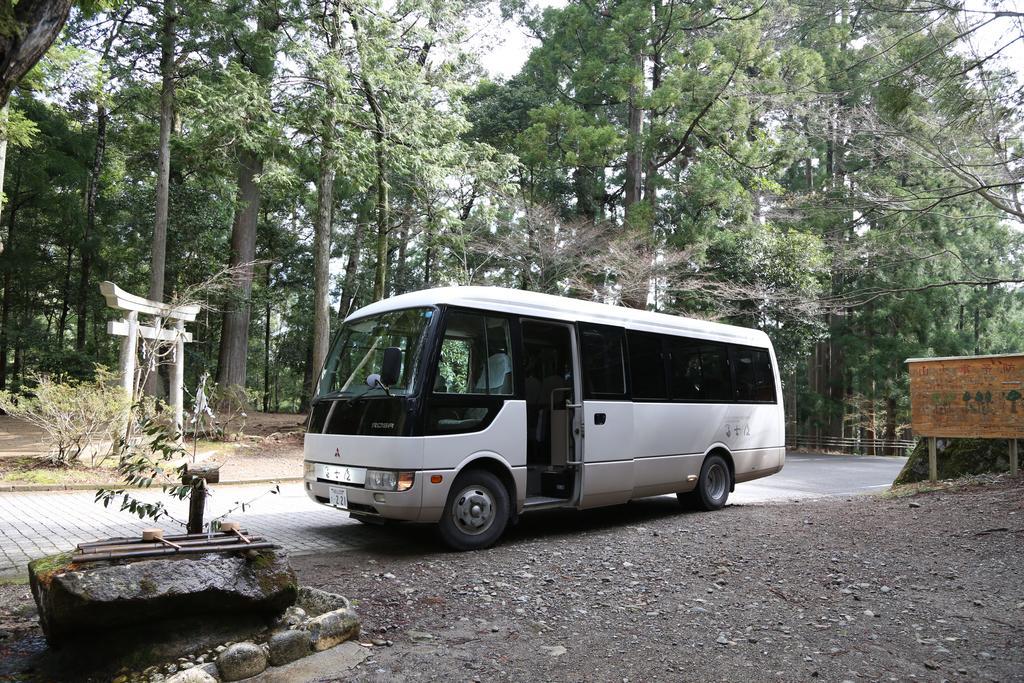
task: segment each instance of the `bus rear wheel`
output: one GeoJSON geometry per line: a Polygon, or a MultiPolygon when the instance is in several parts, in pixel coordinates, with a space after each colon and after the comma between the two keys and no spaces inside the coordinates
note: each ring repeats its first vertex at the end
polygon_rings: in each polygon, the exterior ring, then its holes
{"type": "Polygon", "coordinates": [[[711,454],[704,460],[696,488],[691,492],[676,494],[680,501],[684,506],[706,511],[718,510],[725,506],[728,498],[731,481],[730,471],[727,463],[721,455],[711,454]]]}
{"type": "Polygon", "coordinates": [[[492,473],[482,470],[470,470],[459,475],[453,484],[439,524],[439,530],[443,541],[454,550],[465,551],[485,548],[495,543],[502,534],[508,522],[510,505],[508,493],[501,481],[492,473]]]}

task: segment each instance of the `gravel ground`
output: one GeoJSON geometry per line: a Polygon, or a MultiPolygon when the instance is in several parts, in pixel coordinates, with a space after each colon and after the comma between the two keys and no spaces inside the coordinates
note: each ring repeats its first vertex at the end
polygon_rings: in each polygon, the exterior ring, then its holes
{"type": "Polygon", "coordinates": [[[992,681],[1024,680],[1024,580],[1024,480],[900,499],[864,497],[785,505],[731,506],[717,513],[680,513],[664,498],[598,511],[527,516],[497,548],[470,554],[443,553],[414,526],[381,531],[395,542],[393,554],[294,557],[302,582],[355,597],[364,625],[364,640],[392,641],[394,646],[374,647],[372,657],[357,670],[357,680],[753,681],[939,680],[992,681]]]}
{"type": "MultiPolygon", "coordinates": [[[[902,498],[860,497],[794,504],[731,506],[717,513],[681,513],[669,497],[600,510],[527,515],[495,549],[463,554],[444,552],[428,529],[407,524],[380,529],[380,542],[351,553],[292,557],[302,582],[353,597],[364,624],[362,642],[379,644],[353,675],[323,672],[323,680],[396,681],[428,680],[703,681],[942,681],[1024,681],[1024,580],[1024,479],[993,484],[902,498]]],[[[18,649],[39,650],[39,634],[27,585],[0,585],[0,681],[21,678],[3,663],[19,659],[18,649]]]]}

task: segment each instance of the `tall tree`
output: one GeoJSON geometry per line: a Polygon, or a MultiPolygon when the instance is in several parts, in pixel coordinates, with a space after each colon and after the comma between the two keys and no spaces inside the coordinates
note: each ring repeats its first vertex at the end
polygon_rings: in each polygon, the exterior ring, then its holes
{"type": "MultiPolygon", "coordinates": [[[[258,179],[263,171],[266,140],[252,135],[250,144],[238,146],[238,195],[236,212],[232,230],[230,262],[234,287],[225,305],[221,335],[217,380],[220,385],[245,387],[247,374],[249,326],[251,315],[250,295],[252,291],[258,220],[260,213],[260,188],[258,179]]],[[[237,47],[239,60],[252,77],[253,88],[267,108],[263,111],[254,113],[256,117],[266,119],[269,115],[270,88],[273,75],[278,42],[277,33],[282,20],[277,2],[258,2],[256,8],[256,30],[234,37],[233,42],[237,47]]],[[[265,121],[257,120],[250,123],[259,130],[266,126],[265,121]]]]}
{"type": "Polygon", "coordinates": [[[159,104],[159,132],[155,208],[151,246],[149,291],[148,298],[152,300],[163,301],[165,276],[170,185],[171,145],[172,128],[174,123],[175,91],[177,75],[176,49],[178,16],[176,0],[163,0],[159,26],[160,44],[160,55],[159,66],[161,81],[159,104]]]}

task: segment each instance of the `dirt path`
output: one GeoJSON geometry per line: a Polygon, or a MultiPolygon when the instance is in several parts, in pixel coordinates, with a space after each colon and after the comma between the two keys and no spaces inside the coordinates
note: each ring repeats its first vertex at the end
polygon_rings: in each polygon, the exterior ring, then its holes
{"type": "MultiPolygon", "coordinates": [[[[302,476],[302,440],[306,416],[293,414],[267,414],[254,412],[247,419],[244,435],[235,441],[217,441],[201,440],[197,449],[200,461],[221,464],[221,481],[226,482],[297,478],[302,476]]],[[[91,468],[84,462],[65,467],[54,467],[42,459],[47,453],[42,431],[29,423],[6,415],[0,415],[0,482],[13,484],[66,485],[105,484],[117,480],[114,459],[108,459],[98,467],[91,468]]],[[[192,452],[190,440],[185,446],[192,452]]]]}
{"type": "MultiPolygon", "coordinates": [[[[987,486],[897,499],[875,497],[835,498],[812,503],[733,506],[717,513],[680,513],[672,500],[661,498],[603,510],[526,516],[499,546],[484,552],[459,554],[441,551],[428,529],[408,524],[375,530],[377,542],[348,552],[293,557],[301,582],[352,596],[364,623],[363,641],[382,643],[354,673],[357,681],[479,680],[542,681],[1024,681],[1024,580],[1024,477],[987,486]]],[[[39,648],[39,633],[27,585],[0,585],[0,680],[21,680],[3,665],[39,648]]],[[[329,670],[314,680],[337,680],[329,670]]]]}
{"type": "Polygon", "coordinates": [[[1024,578],[1024,481],[994,487],[900,499],[862,498],[793,505],[734,507],[712,514],[676,514],[661,503],[644,502],[610,510],[529,517],[498,547],[471,555],[402,550],[414,532],[396,530],[394,556],[357,554],[295,558],[302,581],[358,598],[366,636],[394,641],[393,647],[379,647],[361,668],[358,680],[519,680],[611,681],[698,680],[709,681],[1024,680],[1024,578]]]}

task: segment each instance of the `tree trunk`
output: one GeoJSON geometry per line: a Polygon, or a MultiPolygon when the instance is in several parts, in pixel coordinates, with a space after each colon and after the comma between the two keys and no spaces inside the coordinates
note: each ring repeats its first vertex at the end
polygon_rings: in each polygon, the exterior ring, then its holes
{"type": "Polygon", "coordinates": [[[268,412],[270,397],[270,369],[271,347],[271,302],[270,298],[271,276],[272,265],[268,263],[266,267],[265,288],[265,298],[264,345],[263,408],[263,412],[268,412]]]}
{"type": "Polygon", "coordinates": [[[629,209],[642,198],[643,140],[642,142],[643,110],[640,106],[640,100],[643,94],[643,81],[645,77],[644,60],[642,53],[638,52],[634,55],[634,83],[630,85],[628,100],[628,133],[625,182],[623,205],[628,217],[629,209]]]}
{"type": "Polygon", "coordinates": [[[58,349],[62,349],[68,314],[70,309],[71,274],[74,248],[68,243],[66,250],[66,259],[62,290],[62,302],[57,331],[57,339],[58,349]]]}
{"type": "MultiPolygon", "coordinates": [[[[3,201],[3,190],[5,174],[8,145],[8,140],[6,136],[0,137],[0,217],[2,217],[3,201]]],[[[9,107],[5,104],[0,110],[0,120],[6,129],[9,119],[9,107]]],[[[4,244],[0,240],[0,253],[4,252],[3,251],[4,244]]]]}
{"type": "Polygon", "coordinates": [[[424,252],[423,289],[429,288],[431,281],[433,253],[434,227],[434,218],[432,206],[428,206],[425,226],[423,236],[424,252]]]}
{"type": "MultiPolygon", "coordinates": [[[[0,256],[5,262],[3,281],[3,298],[0,307],[0,390],[5,389],[7,384],[7,360],[9,341],[9,325],[13,304],[13,277],[12,268],[16,249],[15,234],[17,211],[17,205],[11,202],[7,218],[8,222],[6,256],[0,256]]],[[[20,173],[17,173],[15,183],[16,188],[20,187],[20,173]]]]}
{"type": "Polygon", "coordinates": [[[6,106],[10,93],[20,80],[43,56],[59,34],[67,18],[73,0],[22,0],[16,3],[4,2],[0,6],[0,99],[0,106],[6,106]]]}
{"type": "Polygon", "coordinates": [[[393,270],[392,283],[391,289],[396,295],[408,291],[406,274],[407,272],[407,252],[411,218],[409,215],[409,209],[403,212],[402,223],[399,230],[398,237],[399,242],[395,266],[393,270]]]}
{"type": "Polygon", "coordinates": [[[333,211],[333,192],[335,176],[335,161],[330,148],[331,143],[330,139],[325,139],[322,146],[317,191],[318,198],[313,250],[314,266],[314,311],[312,349],[308,390],[310,396],[315,394],[317,382],[327,354],[330,341],[330,279],[329,267],[332,245],[333,211]]]}
{"type": "Polygon", "coordinates": [[[151,250],[151,263],[149,299],[163,302],[168,220],[170,167],[170,142],[172,127],[174,123],[176,25],[177,19],[176,0],[164,0],[161,33],[161,47],[160,70],[162,80],[160,100],[160,119],[155,218],[151,250]]]}
{"type": "Polygon", "coordinates": [[[357,281],[362,245],[367,218],[364,213],[365,207],[365,202],[358,212],[350,242],[341,298],[339,304],[340,318],[343,319],[351,313],[357,293],[357,281]]]}
{"type": "Polygon", "coordinates": [[[251,151],[243,150],[239,153],[238,180],[238,198],[239,208],[236,213],[232,233],[230,267],[237,269],[232,273],[233,288],[225,307],[223,318],[218,363],[217,381],[222,387],[235,386],[245,388],[246,382],[248,340],[251,311],[251,296],[256,244],[257,223],[259,214],[260,192],[256,179],[262,171],[263,160],[251,151]]]}
{"type": "Polygon", "coordinates": [[[87,187],[86,204],[86,222],[82,242],[80,247],[81,257],[77,307],[76,336],[76,351],[84,351],[86,337],[89,288],[95,237],[96,207],[100,177],[105,149],[108,114],[104,103],[97,103],[97,136],[94,156],[87,187]]]}
{"type": "Polygon", "coordinates": [[[378,126],[375,132],[376,142],[376,151],[375,155],[377,168],[376,187],[376,256],[373,301],[381,300],[385,294],[385,285],[387,270],[389,207],[389,190],[387,186],[382,133],[383,133],[382,122],[378,117],[378,126]]]}

